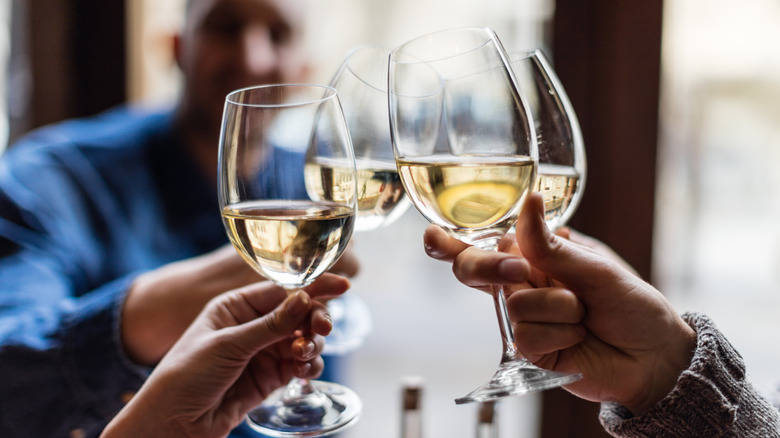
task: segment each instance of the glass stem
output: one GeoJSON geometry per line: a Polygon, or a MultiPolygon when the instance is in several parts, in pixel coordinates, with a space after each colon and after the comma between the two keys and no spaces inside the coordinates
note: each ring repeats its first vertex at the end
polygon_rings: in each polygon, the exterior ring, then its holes
{"type": "Polygon", "coordinates": [[[285,390],[285,399],[296,399],[313,393],[316,391],[315,389],[308,379],[305,379],[294,377],[288,383],[285,390]]]}
{"type": "Polygon", "coordinates": [[[503,287],[499,285],[491,285],[491,290],[493,298],[501,335],[503,352],[502,356],[501,363],[518,360],[518,351],[515,342],[511,323],[508,314],[505,296],[503,292],[503,287]]]}
{"type": "MultiPolygon", "coordinates": [[[[508,313],[506,302],[506,298],[503,291],[503,286],[499,285],[491,285],[491,291],[500,331],[503,351],[501,361],[502,364],[515,361],[527,361],[520,356],[516,345],[512,328],[508,313]]],[[[496,238],[487,238],[473,244],[479,248],[486,250],[498,251],[498,244],[500,237],[496,238]]]]}
{"type": "MultiPolygon", "coordinates": [[[[295,399],[309,395],[317,392],[316,388],[310,384],[310,380],[296,377],[293,377],[286,386],[285,391],[285,399],[295,399]]],[[[288,296],[300,290],[303,286],[299,285],[293,286],[283,285],[288,296]]]]}

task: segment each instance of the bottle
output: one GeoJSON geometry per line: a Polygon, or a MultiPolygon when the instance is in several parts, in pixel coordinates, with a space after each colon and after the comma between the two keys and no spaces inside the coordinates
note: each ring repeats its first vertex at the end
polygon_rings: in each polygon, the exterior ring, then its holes
{"type": "Polygon", "coordinates": [[[401,438],[422,438],[422,407],[421,403],[423,388],[423,379],[419,377],[407,377],[402,380],[402,402],[401,425],[401,438]]]}
{"type": "Polygon", "coordinates": [[[478,438],[498,438],[498,426],[496,420],[495,401],[486,401],[479,404],[478,414],[475,437],[478,438]]]}

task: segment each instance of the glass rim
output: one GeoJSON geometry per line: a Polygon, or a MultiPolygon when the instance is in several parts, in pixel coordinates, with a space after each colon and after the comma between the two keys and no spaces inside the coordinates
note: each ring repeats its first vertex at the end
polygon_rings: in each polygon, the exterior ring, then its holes
{"type": "Polygon", "coordinates": [[[479,50],[488,44],[492,43],[500,45],[498,38],[494,30],[488,27],[483,27],[475,26],[473,27],[457,27],[431,32],[411,39],[397,46],[390,51],[389,61],[398,64],[411,64],[435,62],[439,62],[479,50]],[[430,59],[421,59],[416,57],[409,53],[405,53],[403,49],[426,38],[435,37],[439,37],[444,34],[463,31],[468,31],[481,32],[486,36],[486,40],[481,44],[476,45],[473,47],[461,52],[445,55],[447,56],[434,57],[430,59]],[[397,55],[404,54],[411,58],[416,58],[416,60],[403,60],[399,61],[397,55]]]}
{"type": "Polygon", "coordinates": [[[329,85],[310,83],[286,83],[282,84],[270,84],[251,86],[234,90],[228,93],[225,98],[226,104],[256,108],[286,108],[321,103],[337,96],[337,90],[329,85]],[[320,89],[323,93],[320,97],[303,99],[291,101],[285,101],[270,103],[254,103],[242,101],[235,97],[250,92],[274,89],[320,89]]]}
{"type": "Polygon", "coordinates": [[[381,88],[376,85],[365,80],[363,75],[360,74],[353,68],[352,63],[355,54],[359,52],[365,52],[369,51],[383,52],[387,55],[386,66],[389,61],[389,56],[392,50],[386,47],[375,45],[361,45],[350,50],[346,56],[343,64],[343,68],[351,72],[356,79],[367,86],[382,93],[387,93],[387,75],[385,75],[385,80],[383,85],[381,88]]]}
{"type": "Polygon", "coordinates": [[[546,56],[543,51],[539,48],[528,48],[530,49],[525,49],[506,51],[510,62],[518,61],[529,58],[542,58],[547,60],[546,56]]]}

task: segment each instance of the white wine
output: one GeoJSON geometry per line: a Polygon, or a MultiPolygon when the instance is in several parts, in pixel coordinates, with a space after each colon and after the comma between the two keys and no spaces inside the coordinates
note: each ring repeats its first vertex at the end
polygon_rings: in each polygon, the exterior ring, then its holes
{"type": "Polygon", "coordinates": [[[358,214],[355,229],[359,231],[374,230],[390,222],[406,211],[411,204],[407,197],[394,162],[390,163],[368,160],[357,160],[358,214]]]}
{"type": "Polygon", "coordinates": [[[398,164],[402,180],[413,202],[424,216],[434,223],[456,234],[467,234],[476,230],[489,230],[505,232],[511,226],[519,212],[522,201],[530,189],[535,173],[534,161],[529,157],[501,157],[472,155],[453,157],[430,156],[399,159],[398,164]]]}
{"type": "Polygon", "coordinates": [[[318,201],[332,201],[350,203],[355,199],[355,191],[356,175],[354,169],[350,166],[346,165],[343,160],[326,159],[318,156],[314,161],[307,162],[304,167],[304,178],[306,189],[311,199],[318,201]]]}
{"type": "Polygon", "coordinates": [[[540,163],[538,167],[538,176],[535,190],[540,192],[544,198],[545,216],[545,220],[549,228],[554,229],[563,224],[563,219],[574,197],[577,192],[580,176],[575,167],[540,163]]]}
{"type": "MultiPolygon", "coordinates": [[[[372,160],[357,160],[357,206],[358,213],[355,227],[355,231],[364,231],[373,230],[391,222],[407,210],[410,205],[394,163],[390,163],[372,160]]],[[[335,180],[344,180],[338,176],[344,172],[327,162],[311,162],[306,165],[305,172],[306,184],[310,191],[310,195],[316,199],[323,199],[335,180]]]]}
{"type": "Polygon", "coordinates": [[[333,202],[288,201],[254,201],[229,205],[223,209],[222,216],[229,238],[244,259],[264,276],[286,287],[303,287],[331,267],[346,247],[352,233],[354,218],[354,210],[348,206],[333,202]]]}

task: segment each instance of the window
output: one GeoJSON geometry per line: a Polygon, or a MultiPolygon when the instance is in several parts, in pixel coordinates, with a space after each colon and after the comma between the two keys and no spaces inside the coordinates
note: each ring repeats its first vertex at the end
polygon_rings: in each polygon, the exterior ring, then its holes
{"type": "MultiPolygon", "coordinates": [[[[11,51],[11,16],[12,12],[11,8],[12,2],[3,2],[0,6],[0,64],[7,65],[10,59],[11,51]]],[[[9,133],[8,112],[7,114],[8,105],[0,105],[0,154],[4,150],[8,141],[9,133]]],[[[4,68],[0,70],[0,101],[7,102],[8,94],[8,68],[4,68]]]]}
{"type": "Polygon", "coordinates": [[[723,0],[690,0],[683,2],[665,2],[665,15],[661,119],[662,123],[657,204],[655,262],[657,285],[680,310],[696,310],[710,315],[745,358],[752,381],[761,388],[780,378],[775,367],[780,355],[775,336],[780,326],[777,316],[780,303],[780,229],[777,222],[780,214],[780,99],[780,4],[770,0],[751,0],[737,4],[723,0]]]}

